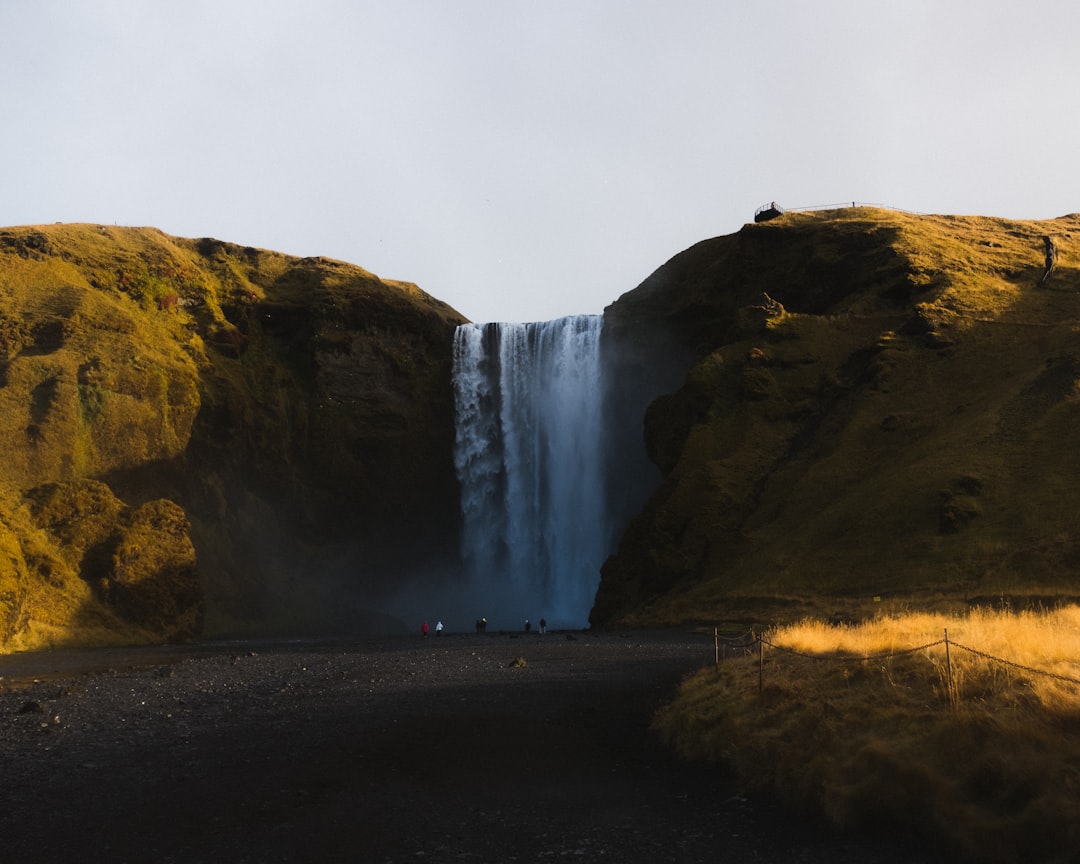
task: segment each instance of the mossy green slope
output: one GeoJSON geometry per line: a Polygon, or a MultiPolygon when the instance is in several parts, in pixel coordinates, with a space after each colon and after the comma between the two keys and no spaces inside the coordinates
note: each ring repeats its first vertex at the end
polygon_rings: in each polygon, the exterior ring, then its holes
{"type": "Polygon", "coordinates": [[[304,259],[209,239],[191,240],[144,229],[89,225],[53,225],[0,229],[0,539],[0,647],[16,648],[68,642],[154,640],[215,632],[301,626],[333,612],[340,625],[363,629],[376,597],[396,571],[445,554],[456,534],[455,484],[451,458],[450,333],[463,317],[410,284],[384,281],[354,265],[322,258],[304,259]],[[408,539],[418,523],[429,527],[424,544],[408,539]]]}
{"type": "Polygon", "coordinates": [[[693,246],[607,310],[612,326],[628,334],[662,326],[693,351],[694,362],[682,388],[653,402],[644,423],[648,450],[665,479],[605,566],[592,620],[597,624],[647,625],[765,619],[815,613],[853,617],[890,602],[945,604],[1006,596],[1043,600],[1080,594],[1076,572],[1080,557],[1076,482],[1080,459],[1080,216],[1025,222],[975,217],[919,216],[871,208],[794,214],[693,246]]]}

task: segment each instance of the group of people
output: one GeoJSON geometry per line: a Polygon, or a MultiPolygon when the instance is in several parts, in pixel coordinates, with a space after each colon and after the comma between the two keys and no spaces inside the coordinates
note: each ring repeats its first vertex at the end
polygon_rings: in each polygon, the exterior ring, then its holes
{"type": "MultiPolygon", "coordinates": [[[[475,626],[477,635],[486,633],[488,623],[486,616],[476,619],[475,626]]],[[[421,633],[423,638],[428,638],[431,631],[428,621],[425,620],[421,626],[421,633]]],[[[547,623],[545,618],[540,618],[538,628],[538,633],[542,635],[547,632],[547,623]]],[[[435,636],[441,636],[444,628],[442,620],[438,620],[434,628],[435,636]]],[[[524,632],[527,634],[532,632],[532,625],[530,620],[526,619],[524,623],[524,632]]]]}
{"type": "MultiPolygon", "coordinates": [[[[421,627],[422,637],[427,638],[429,635],[430,630],[428,622],[424,621],[421,627]]],[[[443,624],[441,620],[438,620],[435,626],[435,635],[440,637],[443,630],[443,624]]]]}

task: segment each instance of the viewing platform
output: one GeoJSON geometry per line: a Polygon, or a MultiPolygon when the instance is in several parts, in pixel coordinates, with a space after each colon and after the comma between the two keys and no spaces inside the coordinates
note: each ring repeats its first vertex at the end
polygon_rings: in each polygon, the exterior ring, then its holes
{"type": "Polygon", "coordinates": [[[784,213],[784,209],[777,205],[775,201],[760,207],[755,211],[754,218],[755,223],[765,222],[778,217],[784,213]]]}

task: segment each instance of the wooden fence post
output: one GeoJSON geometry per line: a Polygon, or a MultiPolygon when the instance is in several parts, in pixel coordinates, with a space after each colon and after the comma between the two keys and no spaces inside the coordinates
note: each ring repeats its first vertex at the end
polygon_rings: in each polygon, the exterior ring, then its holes
{"type": "Polygon", "coordinates": [[[759,695],[763,694],[763,648],[764,644],[762,636],[758,635],[759,659],[759,695]]]}
{"type": "Polygon", "coordinates": [[[951,659],[947,627],[944,630],[944,640],[946,655],[947,685],[950,702],[956,707],[956,695],[953,680],[951,666],[951,659]]]}

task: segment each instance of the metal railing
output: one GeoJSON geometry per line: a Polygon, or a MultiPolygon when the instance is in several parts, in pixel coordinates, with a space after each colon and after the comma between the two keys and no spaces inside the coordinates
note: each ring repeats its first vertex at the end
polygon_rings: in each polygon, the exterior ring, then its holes
{"type": "Polygon", "coordinates": [[[886,204],[878,203],[851,201],[839,202],[841,203],[827,204],[806,205],[795,207],[781,207],[774,202],[763,205],[755,211],[755,218],[761,213],[773,209],[777,210],[779,214],[833,210],[857,208],[863,207],[888,210],[911,215],[928,215],[918,211],[913,211],[886,204]]]}

